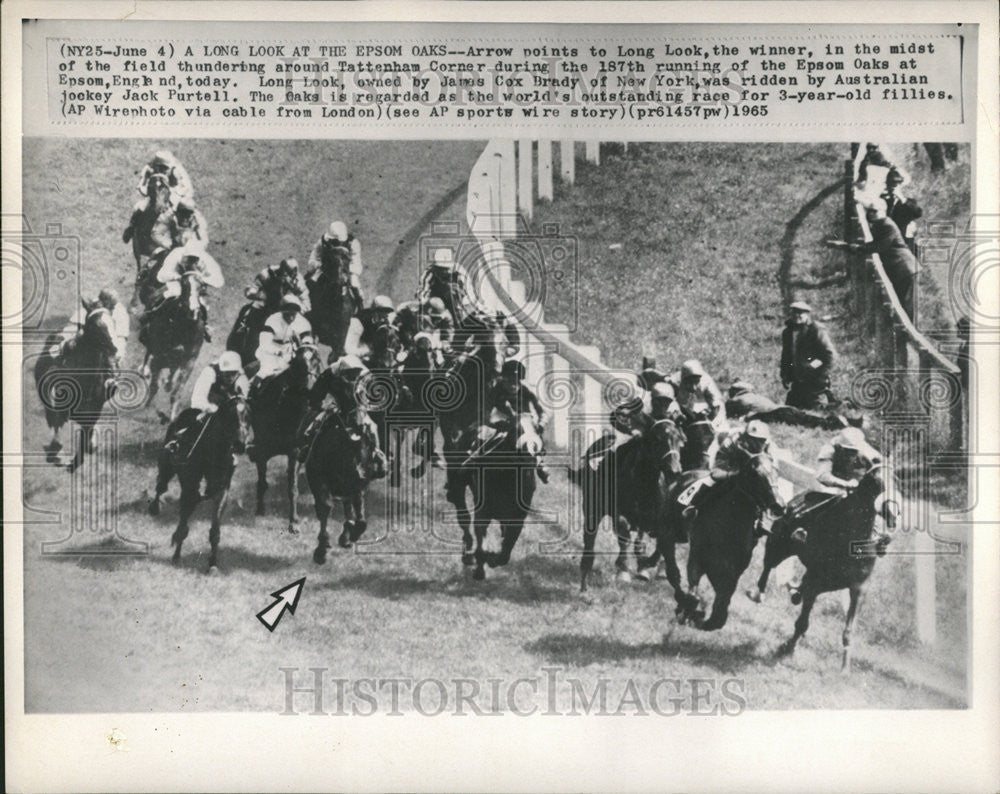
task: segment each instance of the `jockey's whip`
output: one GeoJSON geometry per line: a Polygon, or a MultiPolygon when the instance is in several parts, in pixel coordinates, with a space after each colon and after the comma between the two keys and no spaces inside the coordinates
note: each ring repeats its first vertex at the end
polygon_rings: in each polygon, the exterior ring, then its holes
{"type": "Polygon", "coordinates": [[[189,459],[192,454],[199,443],[207,428],[215,414],[211,413],[203,424],[201,429],[197,437],[185,457],[185,459],[189,459]]]}

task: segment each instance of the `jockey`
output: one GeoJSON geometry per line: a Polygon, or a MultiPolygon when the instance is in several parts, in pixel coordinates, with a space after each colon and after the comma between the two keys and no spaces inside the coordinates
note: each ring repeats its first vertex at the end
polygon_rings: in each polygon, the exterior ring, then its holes
{"type": "Polygon", "coordinates": [[[237,394],[245,397],[249,390],[249,384],[243,371],[239,355],[231,350],[221,354],[216,362],[205,367],[199,375],[194,384],[189,411],[181,412],[171,430],[165,446],[170,453],[176,453],[183,437],[191,428],[201,426],[210,417],[217,412],[221,403],[237,394]]]}
{"type": "Polygon", "coordinates": [[[426,331],[420,331],[413,338],[412,346],[406,354],[402,362],[412,368],[440,368],[444,362],[443,355],[434,336],[426,331]]]}
{"type": "MultiPolygon", "coordinates": [[[[728,434],[721,442],[712,469],[708,474],[693,481],[677,497],[677,503],[683,508],[682,515],[685,522],[685,529],[690,530],[693,525],[697,512],[710,485],[730,479],[739,473],[747,461],[755,455],[773,453],[770,430],[767,424],[759,420],[751,420],[740,432],[728,434]]],[[[758,509],[756,531],[760,534],[769,531],[761,523],[762,515],[758,509]]]]}
{"type": "Polygon", "coordinates": [[[873,466],[882,462],[881,454],[866,441],[862,430],[855,427],[849,427],[842,430],[832,443],[822,447],[818,455],[818,466],[816,472],[816,478],[819,483],[830,489],[832,493],[844,493],[857,487],[859,481],[873,466]]]}
{"type": "Polygon", "coordinates": [[[204,250],[209,242],[207,224],[203,215],[196,207],[192,199],[187,198],[177,202],[175,210],[168,223],[172,242],[172,248],[190,247],[204,250]]]}
{"type": "Polygon", "coordinates": [[[460,323],[466,313],[465,304],[470,302],[471,298],[467,288],[467,275],[462,265],[454,260],[453,251],[448,248],[437,248],[431,264],[422,275],[417,297],[422,306],[427,306],[432,299],[437,298],[444,306],[455,324],[460,323]]]}
{"type": "Polygon", "coordinates": [[[376,330],[383,325],[391,325],[395,319],[395,307],[390,297],[383,295],[379,295],[374,298],[370,306],[361,311],[359,319],[362,325],[361,342],[370,347],[376,330]]]}
{"type": "Polygon", "coordinates": [[[656,362],[654,358],[643,356],[640,372],[637,375],[637,379],[641,387],[646,391],[651,392],[655,384],[668,381],[668,379],[666,375],[656,368],[656,362]]]}
{"type": "Polygon", "coordinates": [[[360,308],[363,300],[360,282],[360,277],[363,271],[360,242],[349,232],[345,222],[337,220],[331,223],[327,232],[322,235],[311,250],[307,265],[306,280],[315,283],[323,272],[330,278],[349,287],[356,303],[360,308]]]}
{"type": "Polygon", "coordinates": [[[48,352],[53,358],[57,358],[68,353],[82,334],[88,317],[93,312],[101,308],[101,303],[97,297],[85,295],[81,297],[79,306],[70,318],[60,333],[61,340],[50,347],[48,352]]]}
{"type": "Polygon", "coordinates": [[[273,312],[280,306],[281,298],[288,293],[294,294],[300,299],[304,313],[310,311],[310,298],[305,279],[300,272],[297,260],[291,256],[275,264],[270,264],[256,275],[254,283],[245,290],[245,297],[260,304],[260,306],[273,312]]]}
{"type": "MultiPolygon", "coordinates": [[[[523,381],[526,375],[525,365],[521,361],[510,359],[503,363],[500,376],[487,393],[485,404],[487,415],[487,420],[477,435],[476,447],[480,449],[483,443],[495,435],[494,430],[501,429],[517,432],[517,421],[519,416],[526,413],[531,415],[538,435],[541,436],[549,417],[535,394],[523,381]]],[[[540,450],[537,455],[536,472],[542,483],[549,482],[549,473],[543,461],[544,450],[540,450]]]]}
{"type": "Polygon", "coordinates": [[[425,332],[435,339],[434,347],[442,349],[449,349],[454,337],[454,322],[441,298],[433,297],[421,305],[418,301],[410,301],[400,305],[394,316],[392,321],[404,347],[410,347],[414,342],[417,334],[425,332]]]}
{"type": "Polygon", "coordinates": [[[179,297],[182,289],[181,284],[183,277],[192,272],[197,273],[200,282],[199,295],[202,317],[206,321],[205,340],[211,342],[211,336],[207,325],[208,305],[206,299],[207,287],[220,288],[224,286],[225,280],[219,265],[206,251],[196,248],[176,248],[168,254],[156,275],[157,281],[164,285],[161,301],[149,309],[139,321],[144,324],[148,322],[148,318],[169,299],[179,297]]]}
{"type": "Polygon", "coordinates": [[[63,328],[60,334],[62,341],[50,347],[49,354],[53,357],[62,356],[71,349],[82,334],[88,317],[93,313],[105,311],[109,314],[112,330],[112,339],[116,350],[114,364],[120,368],[129,334],[129,317],[126,308],[119,302],[116,291],[112,289],[102,289],[96,298],[88,297],[81,298],[81,305],[63,328]]]}
{"type": "Polygon", "coordinates": [[[720,390],[711,377],[707,374],[699,361],[694,358],[684,362],[679,372],[671,376],[670,381],[674,387],[677,401],[685,416],[690,419],[698,415],[702,410],[702,405],[707,412],[707,416],[718,428],[725,420],[724,402],[720,390]]]}
{"type": "Polygon", "coordinates": [[[153,157],[142,171],[137,189],[140,194],[144,196],[148,195],[147,187],[150,176],[157,173],[166,175],[174,203],[182,199],[193,199],[193,188],[191,180],[185,168],[170,151],[162,150],[155,153],[153,157]]]}
{"type": "Polygon", "coordinates": [[[653,421],[669,420],[678,423],[682,416],[682,411],[676,400],[676,395],[674,390],[667,380],[652,383],[650,391],[650,416],[653,421]]]}
{"type": "Polygon", "coordinates": [[[254,378],[253,385],[258,386],[262,381],[287,369],[300,343],[312,340],[312,329],[310,323],[302,314],[302,301],[292,292],[282,297],[279,311],[268,317],[260,334],[258,347],[255,356],[259,364],[259,369],[254,378]]]}
{"type": "Polygon", "coordinates": [[[347,354],[332,362],[326,370],[320,374],[309,393],[309,407],[301,423],[296,443],[298,461],[304,462],[316,436],[328,417],[335,416],[356,440],[364,432],[370,432],[373,438],[377,438],[377,429],[370,417],[358,410],[358,402],[356,390],[360,378],[369,371],[360,358],[353,354],[347,354]]]}

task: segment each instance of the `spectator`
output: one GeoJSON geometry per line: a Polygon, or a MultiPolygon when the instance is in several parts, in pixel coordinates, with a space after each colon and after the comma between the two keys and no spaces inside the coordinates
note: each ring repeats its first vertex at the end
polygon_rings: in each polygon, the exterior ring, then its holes
{"type": "Polygon", "coordinates": [[[894,166],[889,170],[886,179],[886,190],[881,196],[886,202],[887,215],[897,226],[911,252],[916,256],[916,220],[922,216],[922,210],[914,199],[905,197],[899,189],[907,181],[903,173],[894,166]]]}
{"type": "Polygon", "coordinates": [[[825,327],[812,320],[812,309],[807,303],[799,301],[790,305],[790,316],[782,333],[782,347],[780,374],[783,386],[788,389],[786,403],[791,406],[806,409],[821,408],[823,396],[830,405],[836,403],[831,391],[829,373],[836,355],[834,348],[825,327]]]}
{"type": "Polygon", "coordinates": [[[875,199],[866,205],[866,215],[874,240],[863,244],[850,244],[848,248],[869,255],[874,253],[878,255],[899,301],[910,318],[914,319],[914,283],[918,268],[917,260],[906,244],[899,229],[886,213],[886,202],[882,199],[875,199]]]}

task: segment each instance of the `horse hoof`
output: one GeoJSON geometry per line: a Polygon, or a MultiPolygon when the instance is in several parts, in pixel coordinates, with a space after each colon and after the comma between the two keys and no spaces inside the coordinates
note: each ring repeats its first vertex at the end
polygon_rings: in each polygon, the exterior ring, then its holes
{"type": "Polygon", "coordinates": [[[481,568],[476,568],[473,574],[473,579],[477,581],[481,581],[485,580],[485,571],[481,568]]]}
{"type": "Polygon", "coordinates": [[[169,416],[162,411],[158,410],[157,412],[157,416],[161,424],[167,424],[171,421],[169,416]]]}
{"type": "Polygon", "coordinates": [[[216,576],[220,574],[218,566],[213,564],[208,567],[207,571],[207,575],[212,576],[216,576]]]}
{"type": "Polygon", "coordinates": [[[628,583],[632,581],[632,576],[629,571],[623,570],[619,570],[616,574],[616,581],[624,583],[628,583]]]}
{"type": "Polygon", "coordinates": [[[340,534],[338,538],[338,545],[342,548],[346,549],[351,547],[352,543],[349,533],[346,530],[340,534]]]}
{"type": "Polygon", "coordinates": [[[325,547],[321,546],[315,549],[313,555],[313,561],[318,565],[323,565],[326,561],[326,551],[325,547]]]}
{"type": "Polygon", "coordinates": [[[289,534],[296,535],[300,534],[300,531],[298,527],[296,522],[290,522],[288,526],[287,531],[289,534]]]}
{"type": "Polygon", "coordinates": [[[58,465],[60,464],[60,459],[59,455],[57,451],[48,451],[45,459],[47,463],[58,465]]]}
{"type": "Polygon", "coordinates": [[[750,587],[745,592],[747,598],[755,603],[761,603],[763,599],[763,595],[759,588],[755,587],[750,587]]]}
{"type": "Polygon", "coordinates": [[[467,566],[471,566],[475,564],[475,558],[473,552],[464,552],[461,557],[463,565],[467,566]]]}
{"type": "Polygon", "coordinates": [[[147,511],[150,516],[158,516],[160,513],[160,504],[159,500],[151,500],[147,507],[147,511]]]}
{"type": "Polygon", "coordinates": [[[648,571],[640,568],[634,575],[635,580],[640,582],[647,583],[651,581],[651,577],[648,571]]]}

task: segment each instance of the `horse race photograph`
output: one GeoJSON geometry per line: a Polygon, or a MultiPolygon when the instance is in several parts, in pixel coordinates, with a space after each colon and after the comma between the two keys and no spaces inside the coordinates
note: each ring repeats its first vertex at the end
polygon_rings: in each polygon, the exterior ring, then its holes
{"type": "Polygon", "coordinates": [[[22,154],[24,703],[27,714],[124,712],[681,714],[822,709],[965,709],[969,704],[971,597],[969,442],[977,373],[969,354],[970,310],[954,297],[970,275],[954,252],[972,211],[972,148],[947,142],[653,143],[586,139],[360,140],[24,137],[22,154]]]}

